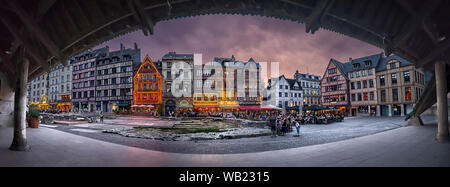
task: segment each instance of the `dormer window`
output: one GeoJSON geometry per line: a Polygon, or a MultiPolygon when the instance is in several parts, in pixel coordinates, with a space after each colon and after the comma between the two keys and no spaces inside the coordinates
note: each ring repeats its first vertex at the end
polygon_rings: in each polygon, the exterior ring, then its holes
{"type": "Polygon", "coordinates": [[[365,65],[366,67],[370,67],[372,64],[373,63],[369,60],[367,60],[366,62],[365,60],[365,65]]]}
{"type": "Polygon", "coordinates": [[[356,69],[360,68],[360,64],[359,63],[355,63],[354,65],[353,63],[353,68],[356,69]]]}
{"type": "Polygon", "coordinates": [[[396,66],[395,62],[388,64],[390,65],[390,69],[395,69],[396,67],[396,66]]]}

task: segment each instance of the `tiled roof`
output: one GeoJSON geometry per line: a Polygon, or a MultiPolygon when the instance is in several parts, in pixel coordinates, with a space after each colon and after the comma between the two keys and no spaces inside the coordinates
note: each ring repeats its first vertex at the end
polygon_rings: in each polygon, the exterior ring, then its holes
{"type": "Polygon", "coordinates": [[[397,59],[400,63],[400,67],[409,66],[414,64],[396,55],[391,55],[391,56],[384,58],[381,60],[376,69],[377,72],[387,70],[387,63],[391,60],[397,59]]]}
{"type": "Polygon", "coordinates": [[[178,54],[175,52],[170,52],[166,54],[161,58],[164,60],[171,59],[169,60],[176,59],[193,59],[194,57],[194,55],[192,54],[178,54]]]}

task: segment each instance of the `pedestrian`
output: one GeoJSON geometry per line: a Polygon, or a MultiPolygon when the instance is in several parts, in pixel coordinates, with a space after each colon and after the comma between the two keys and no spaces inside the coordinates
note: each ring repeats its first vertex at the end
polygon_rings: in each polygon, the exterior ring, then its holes
{"type": "Polygon", "coordinates": [[[277,127],[277,120],[276,116],[272,113],[271,117],[269,119],[269,123],[271,130],[272,134],[271,137],[276,137],[277,130],[276,125],[277,127]]]}
{"type": "Polygon", "coordinates": [[[297,137],[301,136],[300,135],[300,127],[301,127],[298,121],[295,121],[295,125],[297,132],[296,138],[297,137]]]}
{"type": "Polygon", "coordinates": [[[101,110],[99,114],[100,122],[103,123],[103,116],[104,118],[103,113],[101,110]]]}

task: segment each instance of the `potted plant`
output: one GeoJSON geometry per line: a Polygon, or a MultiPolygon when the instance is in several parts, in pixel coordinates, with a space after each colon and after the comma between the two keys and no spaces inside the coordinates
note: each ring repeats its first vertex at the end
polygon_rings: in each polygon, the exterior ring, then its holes
{"type": "Polygon", "coordinates": [[[38,128],[39,124],[39,119],[40,113],[38,109],[32,108],[27,112],[27,118],[28,126],[31,128],[38,128]]]}

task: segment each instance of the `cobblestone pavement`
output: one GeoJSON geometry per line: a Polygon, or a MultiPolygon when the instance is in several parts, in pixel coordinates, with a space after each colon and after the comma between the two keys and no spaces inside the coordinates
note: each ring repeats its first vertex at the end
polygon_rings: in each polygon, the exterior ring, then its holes
{"type": "MultiPolygon", "coordinates": [[[[301,130],[300,137],[294,137],[295,132],[288,133],[286,136],[271,137],[267,136],[248,138],[216,140],[174,142],[125,137],[119,135],[106,133],[101,133],[101,130],[112,128],[132,128],[129,121],[127,125],[120,125],[120,123],[111,123],[115,120],[109,121],[104,121],[109,124],[96,124],[98,123],[75,125],[55,125],[43,126],[95,139],[124,145],[152,150],[167,152],[182,153],[214,154],[235,153],[246,153],[267,151],[293,148],[339,141],[353,138],[377,133],[401,127],[405,124],[404,117],[348,117],[342,122],[323,125],[302,125],[301,130]]],[[[153,119],[151,123],[163,124],[163,122],[153,119]]]]}

